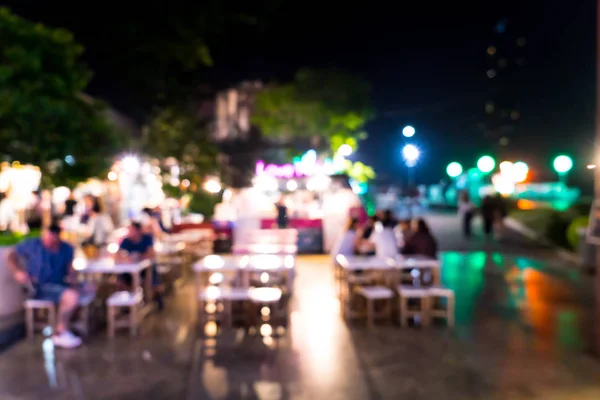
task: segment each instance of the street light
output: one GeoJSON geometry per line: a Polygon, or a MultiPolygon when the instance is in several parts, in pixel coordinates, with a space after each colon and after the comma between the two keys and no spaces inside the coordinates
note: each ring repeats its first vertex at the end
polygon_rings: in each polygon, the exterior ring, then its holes
{"type": "Polygon", "coordinates": [[[573,160],[569,157],[565,155],[560,155],[555,158],[553,162],[553,166],[555,170],[559,176],[559,180],[563,183],[565,183],[567,173],[572,169],[573,165],[573,160]]]}
{"type": "Polygon", "coordinates": [[[477,167],[482,173],[486,173],[486,174],[490,172],[494,169],[496,164],[494,159],[490,156],[489,155],[485,155],[480,158],[477,162],[477,167]]]}
{"type": "Polygon", "coordinates": [[[450,163],[449,163],[446,169],[447,175],[452,178],[455,178],[461,175],[463,171],[463,168],[461,164],[457,162],[452,162],[450,163]]]}
{"type": "Polygon", "coordinates": [[[521,161],[514,163],[511,169],[511,175],[515,183],[519,183],[524,182],[527,178],[529,172],[529,168],[527,164],[521,161]]]}
{"type": "Polygon", "coordinates": [[[411,144],[408,144],[403,147],[402,152],[403,157],[408,167],[414,167],[420,155],[420,151],[419,150],[415,145],[411,144]]]}
{"type": "Polygon", "coordinates": [[[404,137],[409,138],[415,135],[416,132],[415,128],[409,125],[403,128],[402,133],[404,137]]]}

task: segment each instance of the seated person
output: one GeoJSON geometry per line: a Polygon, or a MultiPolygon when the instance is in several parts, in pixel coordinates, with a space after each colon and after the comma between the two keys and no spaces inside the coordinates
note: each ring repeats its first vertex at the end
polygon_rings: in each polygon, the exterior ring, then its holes
{"type": "Polygon", "coordinates": [[[375,243],[371,240],[377,220],[376,216],[372,216],[368,218],[366,223],[364,227],[358,231],[356,238],[356,246],[357,254],[362,255],[375,255],[375,243]]]}
{"type": "Polygon", "coordinates": [[[395,258],[398,253],[397,239],[394,233],[394,227],[396,226],[396,222],[390,210],[386,210],[382,215],[381,220],[376,225],[374,234],[372,235],[372,239],[375,244],[376,256],[383,258],[395,258]]]}
{"type": "Polygon", "coordinates": [[[336,244],[333,249],[332,253],[332,257],[335,258],[338,254],[343,255],[354,255],[358,223],[358,219],[351,219],[351,220],[346,231],[336,244]]]}
{"type": "Polygon", "coordinates": [[[413,221],[413,234],[408,239],[401,250],[401,254],[406,255],[418,255],[433,258],[437,258],[437,252],[438,246],[436,240],[430,232],[430,230],[425,220],[421,218],[413,221]]]}
{"type": "Polygon", "coordinates": [[[162,223],[161,219],[160,212],[156,212],[149,208],[145,208],[142,210],[143,214],[143,222],[142,224],[144,233],[149,234],[156,239],[161,239],[164,233],[169,233],[162,223]]]}
{"type": "Polygon", "coordinates": [[[51,339],[56,347],[73,348],[80,346],[82,342],[80,338],[76,336],[68,330],[68,326],[79,302],[79,293],[74,287],[75,280],[73,274],[72,264],[74,256],[74,250],[72,246],[60,240],[61,229],[58,225],[53,224],[48,228],[44,229],[40,238],[33,238],[21,241],[8,256],[8,264],[16,281],[28,288],[33,299],[50,301],[58,305],[58,319],[51,339]]]}
{"type": "MultiPolygon", "coordinates": [[[[153,240],[152,236],[144,233],[142,225],[138,222],[132,222],[129,227],[128,233],[121,243],[119,251],[116,255],[115,260],[119,262],[129,263],[134,262],[140,262],[144,260],[154,260],[154,256],[153,240]]],[[[120,276],[119,289],[124,290],[132,290],[132,278],[130,274],[123,274],[120,276]]],[[[152,278],[152,282],[155,292],[159,293],[161,289],[158,275],[155,263],[153,263],[151,268],[152,278]]],[[[158,308],[162,308],[162,296],[157,295],[158,308]]],[[[142,273],[142,277],[145,277],[146,269],[142,273]]]]}
{"type": "Polygon", "coordinates": [[[396,236],[398,244],[398,248],[401,249],[412,234],[411,224],[411,220],[401,220],[395,228],[394,232],[396,236]]]}

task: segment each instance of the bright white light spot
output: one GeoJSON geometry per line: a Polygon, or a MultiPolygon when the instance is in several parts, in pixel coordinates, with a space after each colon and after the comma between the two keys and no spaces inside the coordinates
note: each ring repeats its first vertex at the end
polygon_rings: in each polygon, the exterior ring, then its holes
{"type": "Polygon", "coordinates": [[[211,178],[206,181],[204,185],[204,188],[207,192],[215,194],[220,192],[222,188],[221,184],[220,183],[217,179],[213,178],[211,178]]]}
{"type": "Polygon", "coordinates": [[[138,158],[132,155],[128,155],[130,156],[125,156],[122,160],[122,165],[125,172],[130,173],[137,173],[140,167],[140,162],[138,158]]]}
{"type": "Polygon", "coordinates": [[[449,176],[453,178],[457,177],[462,174],[463,170],[463,168],[461,164],[457,162],[451,162],[447,167],[446,171],[448,175],[449,176]]]}
{"type": "Polygon", "coordinates": [[[347,144],[343,144],[338,148],[338,152],[341,156],[346,157],[350,156],[352,154],[353,150],[351,146],[347,144]]]}
{"type": "Polygon", "coordinates": [[[402,153],[403,157],[407,163],[407,165],[412,166],[415,164],[418,159],[420,155],[420,151],[419,150],[415,145],[411,144],[408,144],[403,147],[402,153]]]}
{"type": "Polygon", "coordinates": [[[587,169],[595,169],[596,167],[596,165],[592,164],[588,164],[587,167],[587,169]]]}
{"type": "Polygon", "coordinates": [[[273,332],[271,325],[267,324],[262,324],[260,328],[260,332],[261,336],[271,336],[273,332]]]}
{"type": "Polygon", "coordinates": [[[260,281],[264,284],[268,283],[269,279],[269,274],[266,272],[262,272],[260,276],[260,281]]]}
{"type": "Polygon", "coordinates": [[[190,185],[190,181],[188,179],[184,179],[181,183],[181,185],[185,188],[189,187],[190,185]]]}
{"type": "Polygon", "coordinates": [[[73,260],[73,269],[74,269],[78,271],[82,270],[86,268],[86,261],[85,259],[81,257],[78,257],[73,260]]]}
{"type": "Polygon", "coordinates": [[[557,157],[556,157],[553,164],[555,170],[559,173],[566,173],[571,170],[573,166],[573,162],[571,158],[565,155],[561,155],[557,157]]]}
{"type": "Polygon", "coordinates": [[[410,126],[405,126],[402,131],[403,136],[409,138],[415,135],[416,131],[414,127],[410,126]]]}
{"type": "Polygon", "coordinates": [[[212,285],[216,285],[221,284],[224,280],[224,275],[220,273],[214,273],[210,275],[209,279],[209,283],[212,285]]]}
{"type": "Polygon", "coordinates": [[[516,162],[512,167],[510,171],[510,175],[514,182],[518,183],[522,182],[526,180],[529,172],[529,168],[526,163],[522,162],[516,162]]]}
{"type": "Polygon", "coordinates": [[[296,181],[292,180],[291,180],[286,183],[286,187],[288,191],[294,191],[298,188],[298,184],[296,181]]]}
{"type": "Polygon", "coordinates": [[[222,257],[218,255],[209,255],[204,258],[203,263],[206,268],[211,269],[215,269],[222,268],[224,265],[224,261],[222,257]]]}
{"type": "Polygon", "coordinates": [[[270,308],[265,306],[261,308],[261,315],[264,316],[269,316],[270,314],[270,308]]]}
{"type": "Polygon", "coordinates": [[[114,171],[110,171],[108,174],[108,179],[111,181],[116,181],[118,178],[118,174],[114,171]]]}
{"type": "Polygon", "coordinates": [[[119,245],[116,243],[110,243],[107,247],[108,252],[112,254],[116,254],[117,253],[119,249],[119,245]]]}
{"type": "Polygon", "coordinates": [[[477,163],[477,167],[480,171],[484,173],[488,173],[492,171],[495,167],[495,162],[493,158],[487,155],[480,158],[477,163]]]}

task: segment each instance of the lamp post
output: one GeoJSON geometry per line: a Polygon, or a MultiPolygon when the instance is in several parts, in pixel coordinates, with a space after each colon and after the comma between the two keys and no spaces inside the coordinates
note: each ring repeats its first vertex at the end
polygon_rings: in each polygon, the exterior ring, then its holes
{"type": "Polygon", "coordinates": [[[404,127],[402,131],[403,136],[407,138],[410,138],[414,136],[416,132],[415,128],[409,125],[408,125],[404,127]]]}
{"type": "Polygon", "coordinates": [[[463,168],[461,164],[457,162],[453,162],[449,163],[446,169],[446,172],[449,177],[453,179],[457,178],[459,176],[463,173],[463,168]]]}
{"type": "Polygon", "coordinates": [[[405,161],[405,163],[408,169],[409,186],[413,184],[412,170],[416,165],[417,161],[420,155],[420,151],[415,145],[411,144],[406,144],[402,150],[402,155],[405,161]]]}
{"type": "Polygon", "coordinates": [[[477,162],[477,167],[482,173],[487,174],[491,172],[495,168],[496,164],[495,160],[490,156],[489,155],[485,155],[485,156],[480,157],[478,161],[477,162]]]}
{"type": "Polygon", "coordinates": [[[573,162],[571,158],[565,155],[559,155],[554,159],[553,163],[553,167],[559,176],[559,181],[564,185],[566,185],[566,179],[568,172],[573,168],[573,162]]]}

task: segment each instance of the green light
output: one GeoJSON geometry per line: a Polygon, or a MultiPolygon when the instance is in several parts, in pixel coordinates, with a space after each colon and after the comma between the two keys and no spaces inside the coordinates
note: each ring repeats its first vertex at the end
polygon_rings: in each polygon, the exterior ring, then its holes
{"type": "Polygon", "coordinates": [[[477,167],[480,171],[484,173],[488,173],[492,171],[495,168],[496,164],[495,160],[490,156],[486,155],[487,156],[482,156],[477,162],[477,167]]]}
{"type": "Polygon", "coordinates": [[[569,157],[565,155],[560,155],[555,158],[553,162],[553,166],[556,172],[560,174],[565,174],[571,170],[573,166],[573,160],[569,157]]]}
{"type": "Polygon", "coordinates": [[[461,175],[463,171],[463,168],[461,164],[457,162],[452,162],[447,166],[446,170],[447,174],[452,178],[455,178],[461,175]]]}

